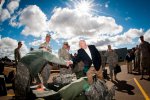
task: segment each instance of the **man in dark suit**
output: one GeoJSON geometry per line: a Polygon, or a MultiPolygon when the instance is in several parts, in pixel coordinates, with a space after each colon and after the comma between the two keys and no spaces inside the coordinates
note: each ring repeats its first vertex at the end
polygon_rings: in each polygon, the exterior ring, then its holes
{"type": "Polygon", "coordinates": [[[91,84],[93,81],[93,75],[96,74],[98,78],[100,78],[101,80],[102,77],[100,69],[101,63],[101,57],[99,52],[94,45],[87,45],[85,41],[86,40],[80,40],[79,42],[80,50],[79,48],[77,56],[73,59],[73,63],[77,63],[78,62],[83,61],[84,65],[84,70],[82,71],[86,74],[88,78],[88,82],[91,84]]]}

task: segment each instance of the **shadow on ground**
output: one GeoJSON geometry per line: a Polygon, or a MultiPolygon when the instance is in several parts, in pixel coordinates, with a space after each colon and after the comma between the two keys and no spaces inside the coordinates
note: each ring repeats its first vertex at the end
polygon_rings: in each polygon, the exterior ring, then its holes
{"type": "Polygon", "coordinates": [[[128,81],[122,80],[115,80],[117,81],[112,81],[115,85],[116,86],[116,90],[121,92],[128,93],[130,95],[134,95],[135,93],[131,90],[134,90],[134,86],[131,85],[126,82],[128,81]]]}

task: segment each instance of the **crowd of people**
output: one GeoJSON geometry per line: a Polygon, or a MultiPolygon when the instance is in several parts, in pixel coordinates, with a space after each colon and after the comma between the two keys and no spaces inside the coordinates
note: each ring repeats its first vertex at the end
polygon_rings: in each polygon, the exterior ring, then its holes
{"type": "MultiPolygon", "coordinates": [[[[40,45],[38,50],[34,50],[32,47],[31,50],[28,54],[24,55],[26,56],[21,57],[20,49],[22,46],[22,42],[18,42],[18,46],[14,51],[14,55],[16,66],[16,73],[14,83],[14,88],[16,99],[22,99],[20,100],[26,99],[31,96],[30,95],[31,90],[30,86],[34,85],[35,86],[36,84],[37,88],[32,91],[35,97],[44,97],[45,95],[45,99],[50,98],[53,100],[59,100],[62,98],[65,100],[72,100],[77,99],[80,95],[85,96],[87,96],[81,99],[84,100],[99,100],[100,98],[106,100],[111,100],[114,94],[113,87],[109,90],[104,80],[103,74],[106,64],[108,64],[109,68],[110,81],[118,80],[116,75],[118,74],[114,72],[116,66],[119,64],[118,60],[118,56],[116,52],[112,49],[111,45],[108,45],[108,48],[104,55],[100,54],[100,53],[94,45],[87,45],[86,41],[85,40],[81,40],[79,41],[79,45],[80,49],[74,55],[71,55],[69,51],[70,49],[68,42],[64,42],[62,48],[59,49],[58,54],[59,58],[52,54],[52,49],[50,45],[51,35],[47,33],[45,40],[45,42],[40,45]],[[62,76],[75,73],[77,77],[77,79],[67,85],[66,83],[64,87],[60,88],[57,92],[50,89],[48,81],[54,64],[59,66],[60,74],[62,76]],[[95,87],[99,89],[97,90],[102,90],[98,94],[96,89],[91,87],[95,87]],[[78,64],[81,63],[82,61],[82,68],[79,68],[78,64]],[[42,90],[42,93],[37,92],[36,90],[42,90]],[[69,93],[69,95],[65,94],[69,93]],[[76,71],[74,70],[79,69],[76,71]],[[51,95],[49,95],[50,92],[51,95]],[[41,94],[43,93],[44,95],[41,94]],[[47,93],[48,90],[48,94],[47,93]]],[[[140,38],[141,42],[137,47],[130,50],[128,52],[125,58],[127,65],[127,73],[128,73],[132,74],[134,70],[135,71],[142,75],[141,79],[143,79],[143,75],[147,72],[150,79],[150,45],[148,42],[144,41],[144,37],[142,35],[140,38]]],[[[60,81],[64,81],[63,79],[60,81]]]]}
{"type": "Polygon", "coordinates": [[[127,68],[127,72],[132,74],[134,72],[132,71],[139,73],[137,74],[141,74],[141,80],[145,77],[142,77],[146,74],[147,74],[149,75],[148,79],[150,79],[150,48],[150,44],[144,40],[144,36],[140,36],[140,39],[141,43],[134,48],[133,48],[130,50],[128,52],[126,56],[127,68]]]}
{"type": "MultiPolygon", "coordinates": [[[[67,85],[55,92],[53,90],[49,91],[52,95],[50,96],[51,100],[54,96],[56,98],[53,100],[57,100],[56,96],[57,97],[63,98],[64,100],[68,100],[77,98],[83,92],[87,92],[83,95],[85,96],[87,93],[91,99],[90,100],[94,98],[109,98],[108,100],[112,98],[114,94],[112,90],[112,88],[109,92],[108,89],[103,81],[102,71],[101,64],[101,56],[99,52],[94,45],[87,45],[85,40],[81,40],[79,41],[79,45],[80,49],[78,50],[76,55],[72,56],[69,52],[70,48],[68,42],[64,42],[62,48],[59,49],[58,54],[59,58],[52,54],[52,49],[49,44],[51,38],[51,34],[47,34],[45,40],[46,41],[39,46],[39,50],[33,50],[24,56],[20,59],[20,53],[19,51],[22,45],[19,41],[18,46],[15,50],[15,60],[17,64],[16,70],[17,68],[17,70],[15,78],[15,87],[14,89],[16,98],[19,99],[25,99],[29,96],[30,90],[30,85],[38,85],[37,90],[41,89],[44,91],[41,93],[45,93],[49,87],[49,85],[47,82],[50,75],[51,75],[50,72],[53,66],[53,64],[55,64],[59,65],[60,71],[60,76],[64,76],[68,74],[72,74],[74,73],[72,69],[76,68],[76,64],[80,63],[82,61],[83,65],[84,65],[82,70],[81,70],[77,72],[80,72],[75,74],[80,74],[80,77],[67,85]],[[95,95],[96,94],[90,91],[94,91],[95,88],[91,89],[88,87],[92,87],[95,82],[99,82],[99,86],[96,87],[100,86],[104,88],[102,92],[101,90],[101,95],[95,95]],[[105,95],[106,96],[102,95],[105,90],[105,95]],[[70,96],[65,94],[70,93],[70,96]]],[[[35,93],[37,98],[39,94],[35,93]]],[[[60,80],[63,81],[65,80],[60,80]]]]}

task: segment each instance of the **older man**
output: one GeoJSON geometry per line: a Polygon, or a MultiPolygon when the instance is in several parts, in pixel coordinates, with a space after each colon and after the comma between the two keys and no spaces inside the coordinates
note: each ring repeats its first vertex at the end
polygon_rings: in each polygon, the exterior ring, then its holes
{"type": "Polygon", "coordinates": [[[88,81],[91,85],[93,82],[93,75],[96,74],[100,80],[102,78],[102,74],[100,70],[101,64],[101,57],[99,52],[94,45],[87,45],[85,40],[80,40],[79,42],[80,50],[79,48],[78,53],[76,57],[75,58],[74,60],[73,58],[73,63],[74,63],[78,62],[83,61],[84,65],[84,67],[83,72],[87,75],[88,79],[88,81]]]}
{"type": "Polygon", "coordinates": [[[140,36],[140,38],[141,42],[139,46],[140,54],[140,66],[141,64],[142,75],[141,79],[143,79],[144,70],[147,69],[149,74],[149,80],[150,78],[150,44],[144,40],[144,36],[140,36]]]}

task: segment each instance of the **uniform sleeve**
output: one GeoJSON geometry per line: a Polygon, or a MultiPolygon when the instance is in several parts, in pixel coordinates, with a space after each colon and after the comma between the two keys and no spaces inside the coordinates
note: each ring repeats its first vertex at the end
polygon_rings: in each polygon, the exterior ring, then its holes
{"type": "Polygon", "coordinates": [[[44,52],[44,57],[47,61],[57,64],[62,65],[66,65],[66,61],[62,59],[57,57],[51,53],[49,52],[44,52]]]}
{"type": "Polygon", "coordinates": [[[14,52],[14,56],[16,63],[18,61],[17,57],[18,59],[17,49],[15,49],[14,52]]]}
{"type": "Polygon", "coordinates": [[[61,58],[61,49],[59,49],[58,53],[58,57],[61,58]]]}
{"type": "Polygon", "coordinates": [[[39,45],[39,49],[40,48],[44,47],[44,43],[43,43],[39,45]]]}
{"type": "Polygon", "coordinates": [[[114,56],[115,62],[117,65],[118,61],[118,56],[116,52],[114,50],[114,56]]]}

